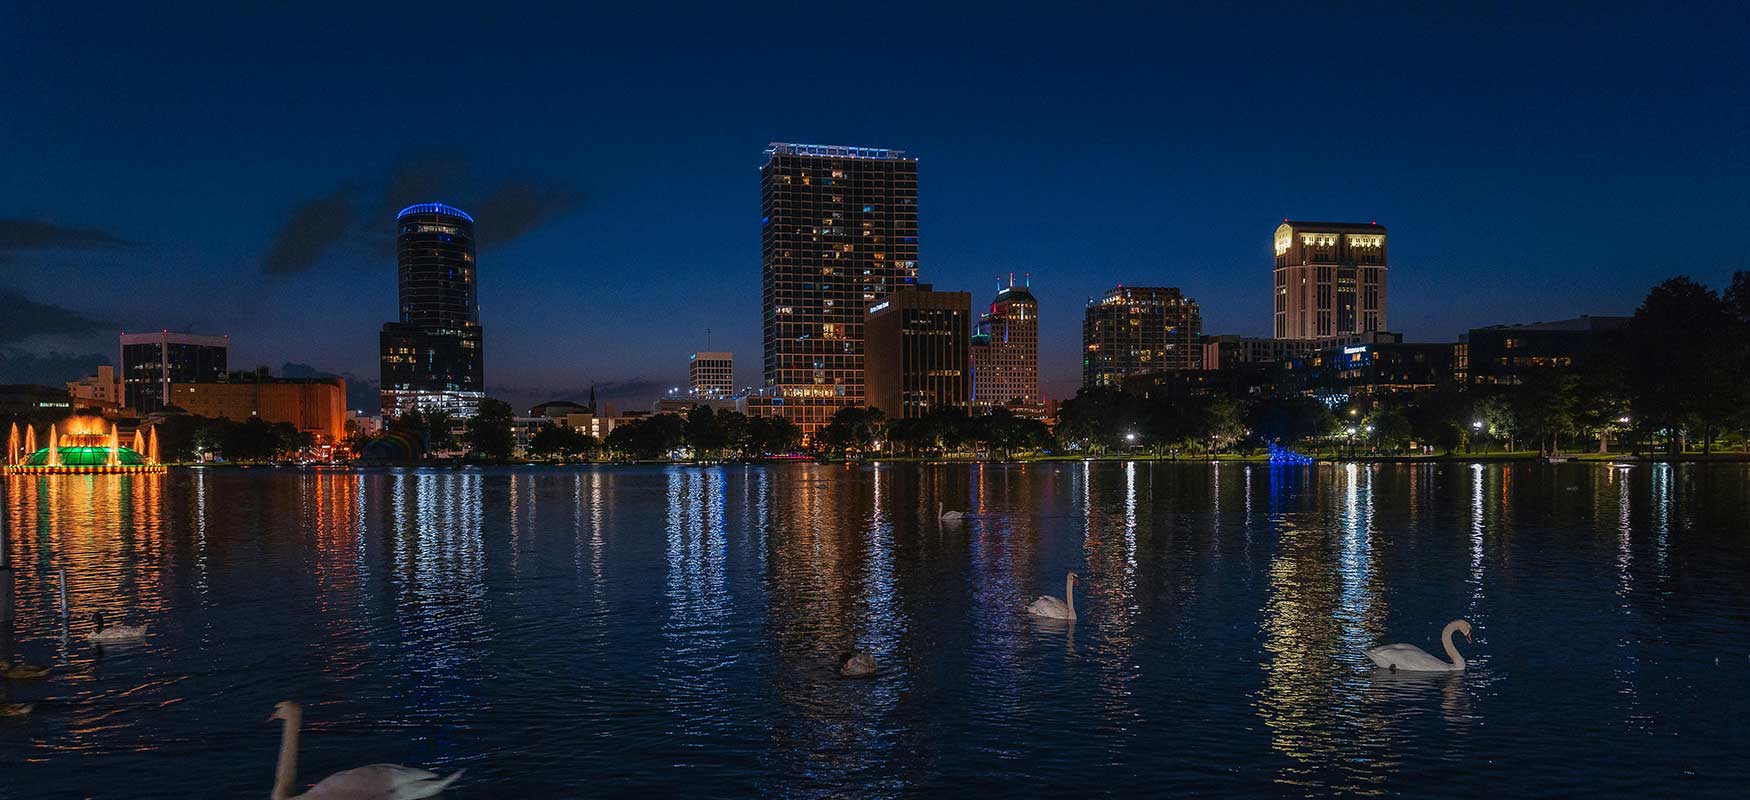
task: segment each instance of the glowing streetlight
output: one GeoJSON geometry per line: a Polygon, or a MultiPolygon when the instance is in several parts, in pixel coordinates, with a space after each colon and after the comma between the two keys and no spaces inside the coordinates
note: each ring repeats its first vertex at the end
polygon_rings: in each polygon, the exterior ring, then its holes
{"type": "Polygon", "coordinates": [[[1135,442],[1137,438],[1137,434],[1133,433],[1127,433],[1125,437],[1128,442],[1135,442]]]}
{"type": "Polygon", "coordinates": [[[1477,420],[1472,422],[1472,428],[1479,431],[1483,428],[1484,424],[1481,420],[1477,420]]]}

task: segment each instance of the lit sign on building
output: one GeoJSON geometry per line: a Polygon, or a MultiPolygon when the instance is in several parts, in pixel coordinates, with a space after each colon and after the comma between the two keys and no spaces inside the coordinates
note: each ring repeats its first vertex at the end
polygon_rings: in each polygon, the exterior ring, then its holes
{"type": "Polygon", "coordinates": [[[868,313],[871,314],[877,313],[889,307],[891,301],[884,301],[868,308],[868,313]]]}

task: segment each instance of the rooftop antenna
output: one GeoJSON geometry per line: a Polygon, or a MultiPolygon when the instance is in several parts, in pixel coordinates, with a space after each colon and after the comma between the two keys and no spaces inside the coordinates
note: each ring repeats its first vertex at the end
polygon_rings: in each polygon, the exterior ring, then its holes
{"type": "Polygon", "coordinates": [[[705,331],[707,338],[707,345],[706,350],[709,351],[711,350],[711,330],[708,326],[705,331]]]}

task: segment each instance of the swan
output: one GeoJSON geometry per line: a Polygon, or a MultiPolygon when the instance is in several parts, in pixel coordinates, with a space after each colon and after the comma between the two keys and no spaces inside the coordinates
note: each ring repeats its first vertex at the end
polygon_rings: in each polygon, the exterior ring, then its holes
{"type": "Polygon", "coordinates": [[[9,717],[22,717],[31,714],[34,708],[34,704],[28,703],[19,704],[17,703],[0,703],[0,718],[9,717]]]}
{"type": "Polygon", "coordinates": [[[938,519],[944,522],[960,522],[965,518],[965,514],[960,511],[943,511],[943,505],[940,501],[938,504],[938,519]]]}
{"type": "Polygon", "coordinates": [[[340,772],[326,778],[310,788],[308,792],[293,796],[291,792],[295,777],[299,735],[302,715],[301,706],[292,701],[284,701],[277,704],[269,721],[284,720],[275,780],[271,796],[272,800],[408,800],[435,796],[460,777],[464,771],[458,771],[445,778],[428,771],[391,764],[378,764],[340,772]]]}
{"type": "Polygon", "coordinates": [[[1027,612],[1036,616],[1058,619],[1072,620],[1076,619],[1073,594],[1074,585],[1080,581],[1079,575],[1072,571],[1066,574],[1066,590],[1065,601],[1049,596],[1040,596],[1027,607],[1027,612]]]}
{"type": "Polygon", "coordinates": [[[87,635],[87,640],[96,643],[110,643],[132,641],[143,639],[146,635],[148,625],[134,626],[104,626],[102,613],[94,613],[92,617],[93,621],[93,632],[87,635]]]}
{"type": "Polygon", "coordinates": [[[1450,663],[1442,660],[1413,645],[1401,643],[1382,646],[1367,650],[1366,655],[1376,666],[1388,669],[1421,672],[1456,672],[1466,670],[1466,661],[1455,648],[1453,637],[1455,632],[1464,634],[1468,642],[1472,641],[1471,623],[1461,619],[1447,623],[1440,636],[1446,653],[1451,659],[1450,663]]]}
{"type": "Polygon", "coordinates": [[[13,680],[22,680],[39,679],[48,675],[51,670],[47,667],[39,666],[21,663],[13,664],[0,660],[0,675],[13,680]]]}
{"type": "Polygon", "coordinates": [[[842,677],[868,677],[876,672],[877,666],[873,656],[867,652],[859,652],[843,657],[839,672],[842,677]]]}

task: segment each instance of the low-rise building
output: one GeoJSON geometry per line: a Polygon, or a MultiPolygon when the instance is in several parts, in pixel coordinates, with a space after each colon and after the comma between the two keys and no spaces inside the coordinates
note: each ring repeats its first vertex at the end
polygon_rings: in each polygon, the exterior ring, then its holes
{"type": "Polygon", "coordinates": [[[125,394],[119,374],[112,365],[99,365],[95,375],[67,382],[67,393],[71,398],[73,405],[78,408],[97,408],[107,412],[118,411],[125,407],[125,394]]]}
{"type": "Polygon", "coordinates": [[[1611,349],[1628,324],[1629,317],[1582,316],[1574,319],[1524,324],[1498,325],[1470,330],[1464,338],[1467,379],[1473,383],[1504,384],[1520,384],[1528,372],[1556,368],[1570,368],[1611,349]]]}
{"type": "Polygon", "coordinates": [[[319,441],[331,444],[344,438],[347,410],[345,406],[346,384],[343,378],[276,378],[254,373],[233,373],[223,382],[171,383],[168,405],[198,416],[243,421],[256,417],[271,423],[288,423],[317,437],[319,441]]]}

